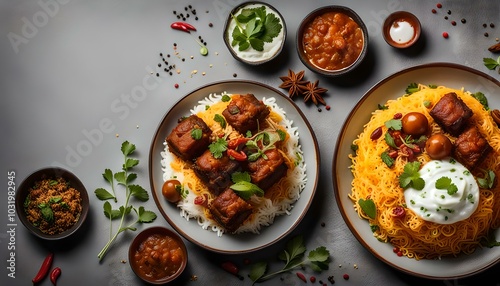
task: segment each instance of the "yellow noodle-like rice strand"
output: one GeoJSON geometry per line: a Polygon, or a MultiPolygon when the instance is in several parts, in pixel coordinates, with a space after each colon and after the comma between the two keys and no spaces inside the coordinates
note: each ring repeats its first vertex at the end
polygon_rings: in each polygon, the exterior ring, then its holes
{"type": "MultiPolygon", "coordinates": [[[[477,210],[467,219],[451,224],[441,224],[425,221],[407,208],[404,219],[396,218],[390,214],[395,207],[405,205],[404,191],[399,185],[398,178],[407,162],[405,158],[398,156],[392,168],[387,167],[380,158],[380,154],[388,148],[383,138],[376,140],[370,139],[371,132],[393,118],[395,113],[404,114],[415,111],[424,114],[427,118],[433,133],[442,132],[429,113],[433,105],[446,93],[455,92],[474,113],[470,120],[479,130],[493,148],[492,152],[473,173],[476,177],[485,177],[479,170],[493,170],[498,177],[500,173],[500,132],[498,127],[479,101],[472,97],[469,92],[449,88],[442,86],[435,88],[419,85],[420,91],[391,100],[386,103],[387,109],[374,111],[368,123],[364,126],[364,130],[353,142],[358,148],[355,155],[350,155],[352,162],[351,170],[353,175],[352,187],[349,195],[360,218],[369,220],[370,224],[379,226],[373,235],[382,241],[389,242],[399,249],[407,257],[417,259],[432,259],[449,255],[455,256],[461,253],[470,254],[480,245],[481,239],[485,238],[490,230],[500,227],[500,183],[493,190],[480,189],[480,199],[477,210]],[[370,198],[376,204],[377,214],[375,219],[369,218],[358,205],[358,200],[370,198]],[[426,107],[427,102],[432,105],[426,107]]],[[[422,153],[417,159],[424,164],[431,160],[426,153],[422,153]]]]}

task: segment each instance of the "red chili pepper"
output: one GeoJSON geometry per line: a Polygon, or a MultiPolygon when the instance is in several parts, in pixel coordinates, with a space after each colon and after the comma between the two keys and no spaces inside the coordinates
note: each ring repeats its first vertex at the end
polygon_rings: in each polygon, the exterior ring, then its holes
{"type": "Polygon", "coordinates": [[[228,142],[228,148],[230,149],[234,149],[236,150],[240,145],[245,144],[251,139],[248,138],[241,137],[239,138],[233,139],[229,141],[228,142]]]}
{"type": "Polygon", "coordinates": [[[300,272],[297,272],[296,274],[298,278],[302,280],[303,282],[307,283],[307,280],[304,274],[300,272]]]}
{"type": "Polygon", "coordinates": [[[175,22],[171,24],[171,28],[183,31],[189,33],[191,32],[189,31],[196,31],[196,28],[190,24],[185,22],[175,22]]]}
{"type": "Polygon", "coordinates": [[[53,269],[50,274],[50,279],[53,285],[56,286],[56,283],[58,278],[61,274],[61,269],[58,267],[57,267],[53,269]]]}
{"type": "Polygon", "coordinates": [[[185,32],[190,33],[189,29],[184,25],[183,26],[182,22],[175,22],[171,24],[171,28],[178,30],[184,31],[185,32]]]}
{"type": "Polygon", "coordinates": [[[43,280],[43,278],[45,278],[49,271],[53,260],[54,255],[53,253],[49,253],[45,258],[37,274],[32,280],[33,283],[37,283],[43,280]]]}
{"type": "Polygon", "coordinates": [[[241,280],[243,280],[243,276],[239,275],[239,270],[237,266],[233,263],[229,261],[228,261],[221,263],[221,267],[226,271],[236,276],[241,280]]]}
{"type": "Polygon", "coordinates": [[[233,149],[228,149],[227,151],[227,155],[233,158],[238,161],[245,161],[247,159],[247,155],[242,151],[239,151],[239,152],[233,149]]]}

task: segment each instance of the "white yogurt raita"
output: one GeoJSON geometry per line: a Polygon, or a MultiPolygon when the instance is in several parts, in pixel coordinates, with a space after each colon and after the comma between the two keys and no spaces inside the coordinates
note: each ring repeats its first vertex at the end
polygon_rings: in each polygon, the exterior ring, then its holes
{"type": "Polygon", "coordinates": [[[441,224],[450,224],[469,218],[477,208],[479,201],[479,188],[477,183],[473,176],[468,169],[458,162],[452,159],[446,160],[433,160],[424,165],[419,172],[421,177],[425,182],[425,187],[421,190],[417,190],[411,187],[405,190],[404,194],[407,207],[424,220],[441,224]],[[456,190],[450,191],[446,189],[441,189],[436,187],[436,181],[444,177],[451,179],[451,183],[457,187],[456,190]]]}
{"type": "Polygon", "coordinates": [[[403,20],[398,20],[400,21],[395,21],[391,26],[389,32],[391,39],[395,42],[399,44],[403,44],[408,42],[412,40],[414,36],[416,31],[412,24],[408,22],[403,20]]]}

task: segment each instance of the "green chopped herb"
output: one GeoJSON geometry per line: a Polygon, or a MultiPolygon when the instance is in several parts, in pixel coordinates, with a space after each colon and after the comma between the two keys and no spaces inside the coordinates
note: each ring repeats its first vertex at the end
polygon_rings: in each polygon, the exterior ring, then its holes
{"type": "Polygon", "coordinates": [[[214,121],[219,123],[220,127],[224,129],[226,126],[226,122],[225,118],[221,115],[219,114],[215,114],[214,117],[214,121]]]}
{"type": "Polygon", "coordinates": [[[488,111],[489,109],[488,101],[485,95],[481,92],[477,92],[473,94],[471,94],[471,95],[482,104],[485,110],[488,111]]]}
{"type": "Polygon", "coordinates": [[[453,195],[458,192],[458,188],[457,187],[452,181],[449,177],[442,177],[437,180],[436,179],[435,185],[436,189],[442,189],[447,190],[448,195],[453,195]]]}
{"type": "Polygon", "coordinates": [[[227,149],[228,144],[227,141],[223,138],[218,138],[217,140],[211,143],[210,144],[208,147],[214,158],[218,159],[222,158],[223,154],[227,149]]]}
{"type": "Polygon", "coordinates": [[[405,90],[406,94],[408,94],[408,95],[413,93],[419,91],[418,84],[416,83],[410,83],[406,89],[405,90]]]}
{"type": "Polygon", "coordinates": [[[193,128],[190,133],[191,137],[195,140],[199,140],[201,139],[203,134],[202,129],[198,128],[193,128]]]}

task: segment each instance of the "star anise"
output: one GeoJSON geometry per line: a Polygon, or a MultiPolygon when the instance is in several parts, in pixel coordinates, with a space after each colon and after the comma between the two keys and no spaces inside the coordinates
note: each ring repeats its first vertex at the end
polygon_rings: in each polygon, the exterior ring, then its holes
{"type": "Polygon", "coordinates": [[[328,89],[318,87],[319,81],[320,80],[316,80],[314,83],[310,82],[309,82],[304,86],[301,89],[302,92],[304,96],[304,101],[306,102],[310,100],[317,106],[319,102],[320,103],[324,105],[326,105],[326,103],[324,99],[323,99],[321,95],[329,90],[326,90],[328,89]]]}
{"type": "Polygon", "coordinates": [[[303,80],[304,75],[304,71],[303,70],[297,73],[298,74],[294,73],[291,69],[289,69],[288,74],[288,76],[283,76],[279,78],[284,82],[279,86],[281,88],[288,89],[290,99],[291,98],[292,98],[296,95],[300,95],[301,93],[301,88],[307,84],[309,82],[303,80]]]}

